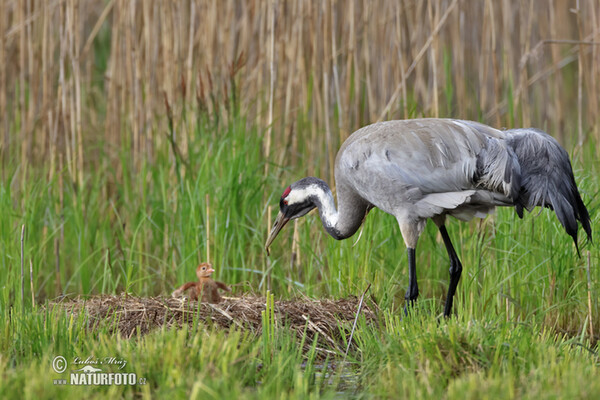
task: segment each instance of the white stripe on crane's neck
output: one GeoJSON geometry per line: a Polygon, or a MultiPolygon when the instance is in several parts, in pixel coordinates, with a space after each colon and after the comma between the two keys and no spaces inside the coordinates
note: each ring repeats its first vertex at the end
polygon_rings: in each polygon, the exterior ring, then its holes
{"type": "Polygon", "coordinates": [[[338,221],[338,212],[336,209],[333,195],[329,189],[325,190],[325,188],[318,184],[312,184],[302,188],[293,189],[285,199],[288,203],[288,205],[292,205],[306,202],[308,200],[312,201],[316,207],[318,207],[321,219],[325,228],[335,228],[338,221]]]}

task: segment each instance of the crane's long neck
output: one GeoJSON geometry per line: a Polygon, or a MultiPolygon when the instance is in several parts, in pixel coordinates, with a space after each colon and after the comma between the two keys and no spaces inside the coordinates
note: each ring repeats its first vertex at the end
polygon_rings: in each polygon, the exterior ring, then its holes
{"type": "Polygon", "coordinates": [[[338,185],[337,191],[338,203],[338,209],[336,209],[333,195],[328,185],[322,181],[313,199],[314,204],[318,208],[321,220],[325,229],[331,236],[337,240],[345,239],[351,236],[357,231],[365,217],[368,209],[367,204],[342,186],[338,185]]]}

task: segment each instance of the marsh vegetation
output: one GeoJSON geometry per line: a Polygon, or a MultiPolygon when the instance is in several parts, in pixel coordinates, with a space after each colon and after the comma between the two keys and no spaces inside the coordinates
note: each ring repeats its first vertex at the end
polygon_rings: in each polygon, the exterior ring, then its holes
{"type": "MultiPolygon", "coordinates": [[[[359,237],[339,242],[327,237],[314,213],[284,231],[268,258],[262,248],[284,187],[307,174],[333,182],[333,161],[340,143],[357,128],[378,120],[424,117],[448,117],[477,120],[501,128],[533,126],[549,131],[570,152],[576,180],[591,216],[593,231],[599,222],[600,60],[600,8],[595,1],[335,1],[185,1],[181,2],[7,1],[0,3],[0,265],[0,398],[59,398],[89,396],[227,398],[304,397],[343,397],[542,398],[590,398],[600,395],[598,362],[600,255],[597,245],[580,240],[581,259],[552,212],[536,210],[520,221],[512,209],[499,209],[497,215],[468,223],[450,222],[448,228],[465,267],[454,304],[459,316],[439,321],[448,280],[448,257],[436,229],[428,225],[417,248],[421,297],[412,315],[401,319],[408,276],[405,250],[395,218],[376,210],[370,212],[359,237]],[[265,299],[260,330],[223,329],[201,313],[177,330],[163,325],[145,335],[120,336],[109,322],[91,330],[88,315],[48,306],[50,301],[101,296],[164,297],[194,276],[195,267],[204,260],[214,263],[218,279],[233,286],[233,296],[265,299]],[[360,315],[348,356],[342,342],[315,339],[307,318],[304,337],[270,313],[278,302],[307,297],[311,300],[359,298],[370,283],[367,300],[375,319],[360,315]],[[67,387],[53,384],[52,360],[56,357],[118,357],[128,360],[127,371],[147,378],[146,386],[67,387]]],[[[341,333],[351,322],[339,320],[341,333]]]]}

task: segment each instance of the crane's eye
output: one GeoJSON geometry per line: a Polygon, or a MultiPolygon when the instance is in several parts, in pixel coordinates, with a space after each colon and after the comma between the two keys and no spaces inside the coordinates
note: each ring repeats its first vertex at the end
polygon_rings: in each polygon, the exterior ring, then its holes
{"type": "Polygon", "coordinates": [[[283,203],[284,205],[288,205],[288,201],[286,200],[284,200],[283,203]]]}

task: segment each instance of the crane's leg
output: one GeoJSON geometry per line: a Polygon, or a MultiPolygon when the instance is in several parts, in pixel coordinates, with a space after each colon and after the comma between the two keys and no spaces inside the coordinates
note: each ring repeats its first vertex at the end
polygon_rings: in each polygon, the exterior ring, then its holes
{"type": "Polygon", "coordinates": [[[409,307],[414,304],[419,294],[416,273],[416,266],[415,251],[418,239],[420,235],[424,230],[426,221],[424,220],[406,220],[398,218],[400,229],[407,248],[409,269],[409,285],[405,297],[406,302],[405,305],[405,315],[407,312],[409,307]]]}
{"type": "Polygon", "coordinates": [[[405,295],[405,299],[406,301],[404,310],[406,315],[408,312],[408,308],[413,306],[419,294],[417,281],[416,274],[415,249],[410,247],[406,249],[408,253],[409,275],[409,286],[405,295]]]}
{"type": "Polygon", "coordinates": [[[440,232],[448,253],[450,261],[450,281],[445,305],[444,314],[445,317],[449,317],[451,313],[453,302],[453,298],[456,291],[457,285],[460,279],[462,270],[462,265],[455,251],[445,226],[443,224],[438,227],[440,232]]]}

